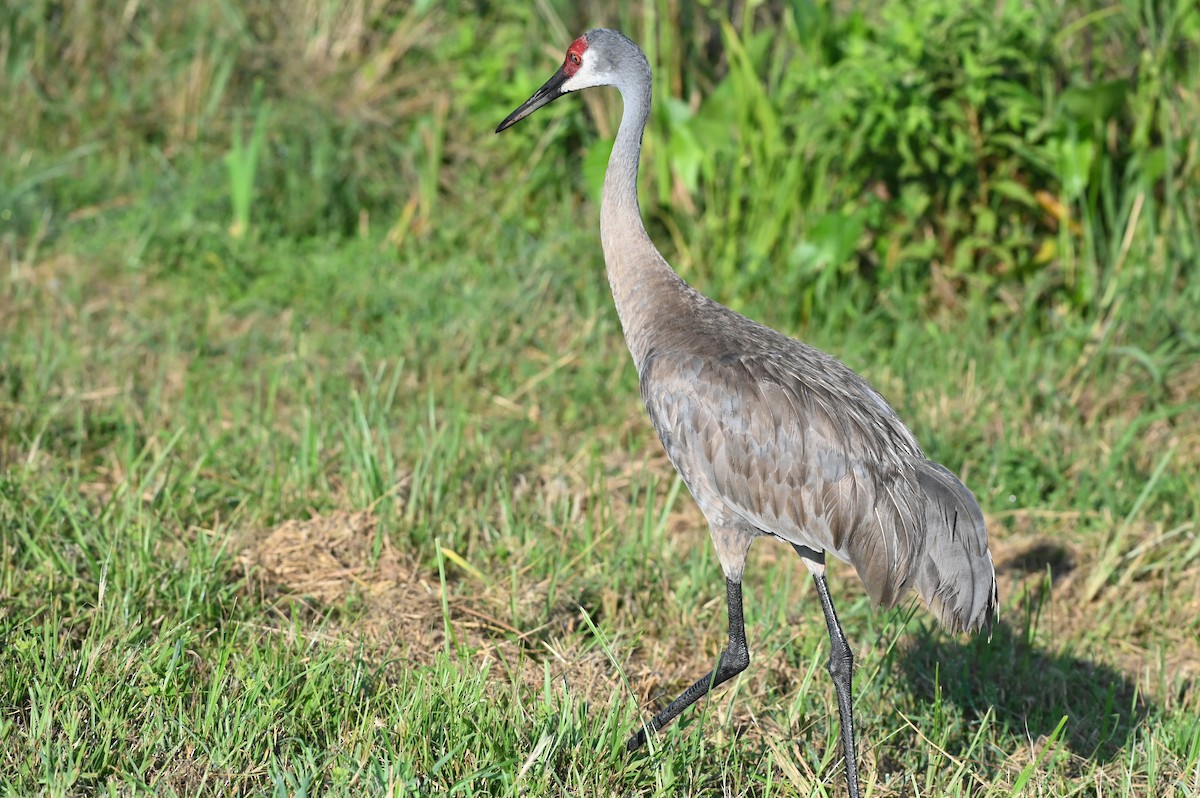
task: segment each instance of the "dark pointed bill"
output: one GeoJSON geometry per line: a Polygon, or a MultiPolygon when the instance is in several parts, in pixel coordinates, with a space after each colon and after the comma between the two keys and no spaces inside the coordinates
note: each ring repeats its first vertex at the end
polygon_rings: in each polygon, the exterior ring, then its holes
{"type": "Polygon", "coordinates": [[[562,67],[528,99],[509,115],[496,129],[496,133],[503,131],[540,108],[548,104],[559,97],[563,96],[562,85],[569,78],[562,67]]]}

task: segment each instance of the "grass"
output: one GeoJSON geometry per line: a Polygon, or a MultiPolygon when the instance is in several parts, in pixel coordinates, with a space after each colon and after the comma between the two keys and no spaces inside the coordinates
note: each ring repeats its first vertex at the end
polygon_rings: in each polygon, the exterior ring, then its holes
{"type": "Polygon", "coordinates": [[[549,73],[568,40],[591,23],[620,24],[653,52],[659,89],[647,146],[642,199],[653,237],[697,288],[842,357],[886,393],[932,455],[963,475],[986,511],[1000,581],[1002,620],[991,640],[946,636],[916,603],[877,612],[847,567],[831,569],[840,616],[855,647],[861,771],[866,795],[1190,795],[1200,788],[1200,534],[1200,329],[1197,306],[1197,12],[1187,3],[884,4],[868,14],[819,3],[760,3],[737,16],[661,2],[580,12],[550,1],[517,11],[425,3],[247,1],[236,5],[29,3],[0,13],[4,143],[0,177],[0,762],[6,795],[133,794],[843,795],[825,633],[806,574],[783,546],[756,543],[745,581],[751,668],[629,758],[622,744],[650,712],[712,666],[726,633],[721,576],[701,518],[651,434],[604,279],[594,200],[620,102],[602,91],[563,101],[501,138],[489,131],[549,73]],[[979,41],[991,60],[967,62],[979,41]]]}

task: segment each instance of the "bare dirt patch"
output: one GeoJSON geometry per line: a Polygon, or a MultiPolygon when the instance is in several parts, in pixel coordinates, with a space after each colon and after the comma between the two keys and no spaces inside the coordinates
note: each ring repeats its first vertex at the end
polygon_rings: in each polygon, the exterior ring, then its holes
{"type": "Polygon", "coordinates": [[[264,598],[283,614],[291,617],[298,608],[302,614],[323,618],[353,603],[361,608],[352,623],[344,623],[339,616],[327,630],[336,636],[345,635],[348,641],[390,648],[398,636],[415,652],[438,649],[443,643],[443,614],[438,588],[420,569],[414,558],[393,548],[386,536],[378,534],[377,519],[370,511],[333,513],[304,520],[289,520],[271,529],[250,536],[251,540],[238,559],[264,598]]]}
{"type": "MultiPolygon", "coordinates": [[[[616,669],[597,648],[587,646],[576,632],[579,623],[577,607],[554,613],[558,628],[519,630],[496,617],[503,614],[500,599],[490,600],[486,590],[471,596],[446,594],[444,606],[440,576],[408,553],[397,550],[378,529],[378,519],[370,512],[336,512],[303,520],[291,520],[251,536],[239,559],[261,597],[289,622],[298,616],[309,631],[327,642],[361,646],[382,656],[398,653],[410,662],[427,663],[446,647],[446,615],[456,643],[481,665],[497,661],[515,679],[536,690],[544,683],[547,664],[553,681],[568,683],[572,691],[607,701],[621,682],[616,669]]],[[[546,587],[535,584],[528,589],[531,596],[546,587]]]]}

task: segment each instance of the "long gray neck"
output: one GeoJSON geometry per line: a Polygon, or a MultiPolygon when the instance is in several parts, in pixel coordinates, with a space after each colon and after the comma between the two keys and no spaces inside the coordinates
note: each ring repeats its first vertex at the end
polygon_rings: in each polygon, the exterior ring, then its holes
{"type": "Polygon", "coordinates": [[[639,370],[661,327],[661,320],[670,317],[671,310],[685,298],[689,288],[667,263],[649,238],[641,218],[637,195],[637,182],[642,136],[649,114],[651,93],[648,69],[645,79],[630,87],[620,87],[624,103],[623,115],[606,171],[601,208],[601,238],[609,282],[628,347],[639,370]]]}

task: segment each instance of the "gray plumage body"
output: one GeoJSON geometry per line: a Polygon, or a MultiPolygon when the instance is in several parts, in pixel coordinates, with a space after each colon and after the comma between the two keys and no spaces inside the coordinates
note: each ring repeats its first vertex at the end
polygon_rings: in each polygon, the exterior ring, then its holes
{"type": "MultiPolygon", "coordinates": [[[[668,455],[706,517],[726,578],[731,640],[716,668],[655,716],[647,728],[659,729],[709,690],[744,669],[750,660],[743,627],[741,582],[748,548],[757,536],[770,535],[793,545],[814,575],[831,640],[830,672],[837,687],[850,794],[858,795],[851,702],[852,654],[836,617],[823,572],[826,552],[852,564],[874,602],[890,608],[913,587],[943,624],[955,632],[991,625],[997,610],[996,584],[982,513],[972,493],[946,468],[926,458],[915,438],[880,394],[839,360],[717,304],[688,285],[668,265],[646,233],[638,205],[636,188],[642,136],[651,103],[650,65],[638,46],[618,32],[595,28],[573,42],[559,71],[496,129],[498,133],[562,94],[598,85],[616,85],[624,100],[623,116],[606,173],[601,206],[601,238],[609,282],[649,417],[668,455]]],[[[629,740],[631,751],[646,741],[645,729],[629,740]]]]}
{"type": "Polygon", "coordinates": [[[994,610],[994,578],[982,515],[973,497],[947,469],[926,459],[914,437],[874,388],[834,358],[712,302],[679,281],[676,298],[687,310],[661,316],[689,324],[660,324],[649,330],[638,367],[643,400],[664,448],[708,520],[729,577],[740,579],[744,556],[737,556],[756,535],[770,535],[818,553],[827,552],[853,565],[874,602],[890,608],[913,586],[944,625],[955,631],[979,628],[994,610]]]}

